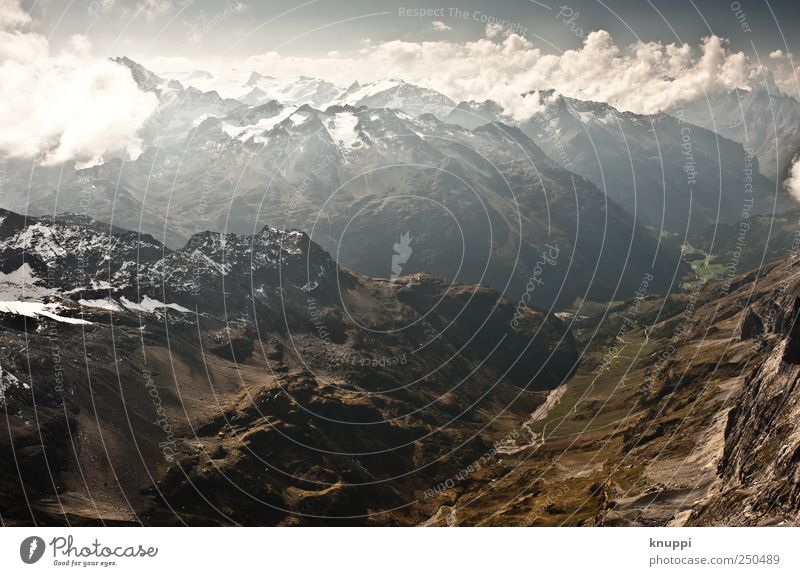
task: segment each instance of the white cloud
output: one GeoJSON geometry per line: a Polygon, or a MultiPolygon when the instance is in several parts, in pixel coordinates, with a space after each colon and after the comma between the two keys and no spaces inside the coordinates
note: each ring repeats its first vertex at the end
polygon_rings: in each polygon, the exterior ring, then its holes
{"type": "Polygon", "coordinates": [[[494,22],[489,22],[486,26],[485,31],[486,37],[491,39],[495,39],[500,38],[505,34],[506,30],[502,24],[494,22]]]}
{"type": "Polygon", "coordinates": [[[521,96],[533,90],[553,88],[566,95],[582,99],[607,102],[623,110],[645,113],[657,113],[684,101],[690,101],[718,91],[750,87],[763,78],[760,68],[740,52],[729,51],[725,40],[715,36],[706,37],[698,46],[642,42],[620,47],[616,45],[608,32],[596,31],[589,34],[581,48],[557,54],[546,53],[531,41],[516,34],[487,28],[487,36],[472,42],[461,43],[444,41],[408,42],[397,40],[371,44],[354,54],[317,58],[283,56],[275,52],[254,56],[236,66],[238,70],[255,70],[275,76],[294,77],[301,74],[320,77],[345,86],[354,80],[371,81],[389,77],[401,78],[439,91],[456,100],[496,100],[517,120],[536,110],[535,99],[521,96]]]}
{"type": "Polygon", "coordinates": [[[781,91],[796,97],[800,97],[800,66],[795,66],[792,54],[779,50],[775,50],[769,54],[770,66],[776,83],[781,91]]]}
{"type": "Polygon", "coordinates": [[[434,20],[431,24],[434,31],[443,32],[452,30],[452,27],[446,24],[444,21],[434,20]]]}
{"type": "MultiPolygon", "coordinates": [[[[63,50],[53,55],[46,37],[23,29],[30,20],[17,17],[15,26],[0,31],[0,102],[0,150],[15,157],[38,157],[43,163],[52,164],[72,160],[81,162],[95,161],[108,152],[122,150],[138,144],[137,132],[156,107],[155,95],[140,91],[126,68],[92,55],[89,41],[84,36],[75,36],[63,50]]],[[[0,0],[0,13],[13,15],[19,7],[19,1],[0,0]]]]}
{"type": "Polygon", "coordinates": [[[784,186],[790,193],[795,200],[800,201],[800,156],[796,156],[789,171],[789,177],[783,182],[784,186]]]}
{"type": "Polygon", "coordinates": [[[153,21],[173,11],[175,7],[172,0],[142,0],[137,7],[137,12],[141,14],[149,21],[153,21]]]}
{"type": "Polygon", "coordinates": [[[0,0],[0,30],[18,29],[27,25],[31,22],[31,18],[21,7],[18,0],[0,0]]]}

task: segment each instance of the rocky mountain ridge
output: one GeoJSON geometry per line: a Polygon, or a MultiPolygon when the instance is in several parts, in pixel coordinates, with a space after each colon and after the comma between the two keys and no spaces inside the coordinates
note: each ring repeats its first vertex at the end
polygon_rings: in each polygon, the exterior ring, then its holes
{"type": "Polygon", "coordinates": [[[0,471],[0,503],[4,524],[311,524],[418,523],[432,511],[416,505],[418,495],[451,469],[488,448],[498,413],[508,417],[531,410],[574,369],[577,359],[572,338],[559,321],[533,309],[520,310],[487,287],[461,285],[419,273],[390,281],[373,280],[342,269],[305,234],[268,228],[247,237],[200,232],[182,249],[174,252],[151,237],[104,227],[100,222],[77,223],[75,214],[50,223],[5,211],[0,226],[3,301],[0,305],[0,368],[2,404],[8,431],[0,440],[0,459],[13,464],[0,471]]]}

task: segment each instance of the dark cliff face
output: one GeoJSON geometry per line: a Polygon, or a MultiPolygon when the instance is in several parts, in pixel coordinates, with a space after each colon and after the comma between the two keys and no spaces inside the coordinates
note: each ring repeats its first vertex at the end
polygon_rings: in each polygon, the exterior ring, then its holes
{"type": "Polygon", "coordinates": [[[267,228],[251,236],[199,233],[181,250],[170,250],[152,238],[70,219],[52,223],[5,212],[0,227],[4,295],[0,318],[3,429],[0,450],[0,502],[4,523],[286,524],[405,524],[421,522],[435,513],[417,502],[419,495],[476,458],[492,444],[495,415],[523,419],[572,372],[578,357],[572,337],[559,321],[530,308],[517,315],[516,305],[485,286],[458,285],[426,274],[403,276],[392,281],[370,279],[341,268],[304,234],[267,228]]]}

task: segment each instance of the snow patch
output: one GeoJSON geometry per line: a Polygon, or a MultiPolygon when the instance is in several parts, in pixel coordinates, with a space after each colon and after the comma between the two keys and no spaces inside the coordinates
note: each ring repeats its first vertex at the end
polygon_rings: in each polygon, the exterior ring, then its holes
{"type": "Polygon", "coordinates": [[[18,269],[7,274],[0,272],[0,300],[10,300],[39,299],[44,296],[54,294],[55,290],[36,284],[41,281],[35,274],[27,262],[24,262],[18,269]]]}
{"type": "Polygon", "coordinates": [[[121,311],[122,309],[113,299],[109,298],[103,299],[81,299],[77,302],[82,306],[94,308],[98,308],[113,311],[121,311]]]}
{"type": "Polygon", "coordinates": [[[328,130],[333,141],[342,146],[349,149],[356,147],[355,144],[359,142],[359,136],[356,127],[360,119],[351,112],[341,112],[333,115],[328,122],[328,130]]]}
{"type": "Polygon", "coordinates": [[[160,309],[167,308],[173,309],[177,311],[187,313],[192,311],[175,303],[166,304],[158,300],[145,296],[143,300],[139,303],[132,302],[123,296],[121,300],[123,306],[129,309],[148,313],[152,313],[160,309]]]}
{"type": "Polygon", "coordinates": [[[258,120],[255,124],[240,126],[226,123],[222,123],[221,128],[229,136],[244,142],[253,137],[258,136],[271,129],[294,113],[298,109],[295,107],[286,107],[276,115],[258,120]]]}
{"type": "Polygon", "coordinates": [[[87,169],[104,164],[104,159],[102,155],[96,155],[90,159],[82,162],[79,161],[74,164],[74,170],[78,171],[87,169]]]}
{"type": "Polygon", "coordinates": [[[64,317],[57,314],[61,307],[56,304],[37,302],[11,301],[0,301],[0,312],[18,315],[36,319],[40,317],[45,317],[60,322],[68,324],[84,325],[91,324],[91,322],[81,319],[64,317]]]}
{"type": "Polygon", "coordinates": [[[214,114],[210,113],[204,113],[196,117],[192,122],[192,127],[195,128],[199,126],[203,122],[209,118],[218,118],[218,116],[214,114]]]}
{"type": "Polygon", "coordinates": [[[309,120],[311,116],[309,114],[301,112],[301,113],[292,114],[289,118],[293,126],[297,126],[301,125],[309,120]]]}

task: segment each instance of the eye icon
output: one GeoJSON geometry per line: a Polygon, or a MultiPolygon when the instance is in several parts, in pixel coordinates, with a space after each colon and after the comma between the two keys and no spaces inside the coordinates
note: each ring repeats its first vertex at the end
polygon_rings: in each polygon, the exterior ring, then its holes
{"type": "Polygon", "coordinates": [[[33,564],[39,561],[42,557],[45,551],[45,543],[43,539],[37,536],[32,536],[24,539],[20,546],[20,556],[23,562],[27,564],[33,564]]]}

